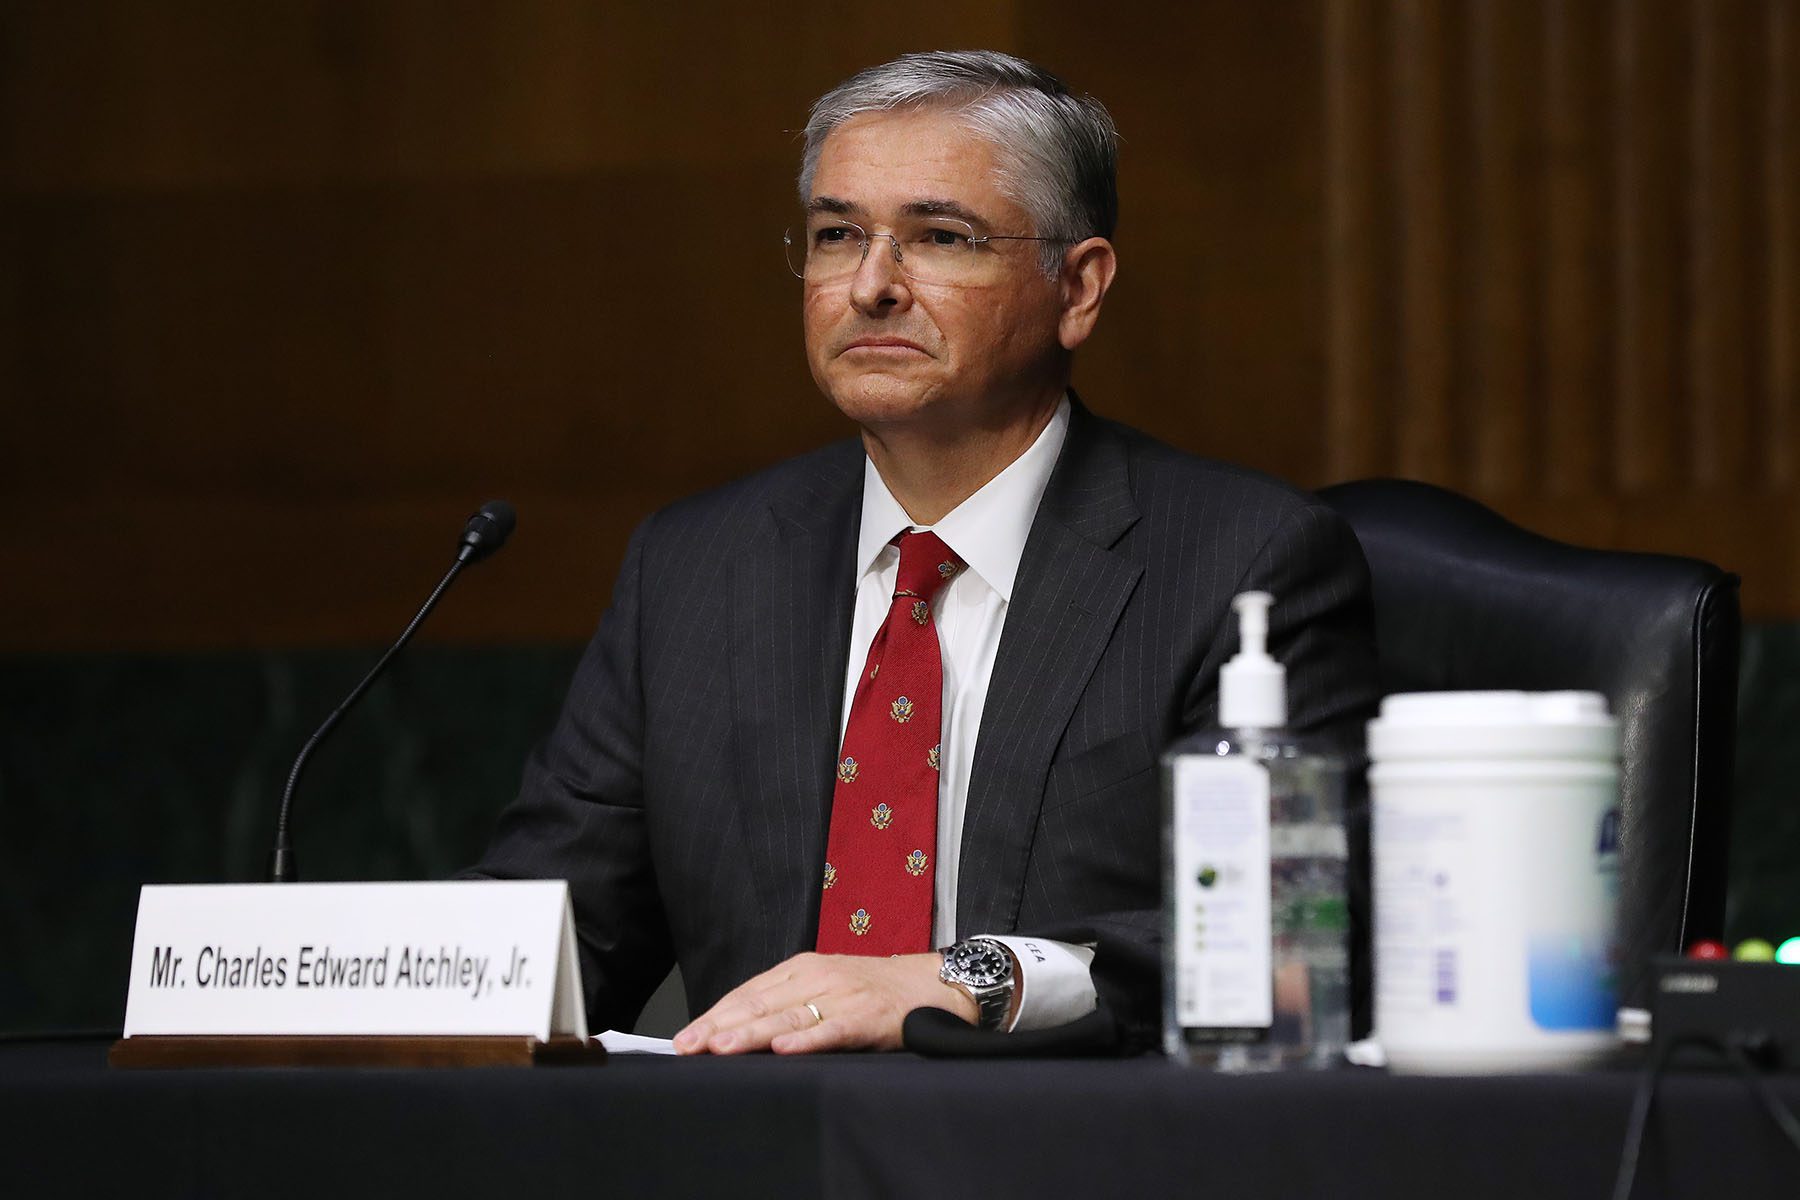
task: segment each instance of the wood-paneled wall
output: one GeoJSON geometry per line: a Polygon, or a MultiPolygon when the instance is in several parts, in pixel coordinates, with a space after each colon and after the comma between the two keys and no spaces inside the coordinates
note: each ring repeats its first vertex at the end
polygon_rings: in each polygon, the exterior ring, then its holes
{"type": "Polygon", "coordinates": [[[1248,462],[1309,485],[1384,472],[1459,486],[1543,531],[1585,541],[1705,555],[1742,572],[1753,615],[1800,617],[1800,348],[1800,11],[1783,0],[1334,0],[913,5],[904,21],[885,11],[518,0],[480,2],[10,0],[0,5],[0,596],[0,651],[356,642],[390,637],[437,574],[466,510],[497,494],[522,510],[516,546],[461,584],[431,634],[459,640],[578,639],[590,629],[630,527],[653,506],[848,432],[811,386],[799,348],[798,292],[780,263],[778,231],[791,217],[797,129],[813,96],[857,67],[930,44],[998,46],[1038,59],[1109,103],[1123,132],[1121,278],[1077,381],[1096,407],[1197,451],[1248,462]]]}
{"type": "Polygon", "coordinates": [[[1743,572],[1753,614],[1800,615],[1796,465],[1800,438],[1800,8],[1784,0],[1392,0],[1331,0],[1325,7],[1328,475],[1402,474],[1461,488],[1543,530],[1594,543],[1702,554],[1743,572]]]}

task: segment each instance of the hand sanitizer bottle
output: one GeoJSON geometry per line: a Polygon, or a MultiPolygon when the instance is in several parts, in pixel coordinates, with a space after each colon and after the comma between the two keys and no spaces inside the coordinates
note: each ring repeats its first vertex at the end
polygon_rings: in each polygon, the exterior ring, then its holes
{"type": "Polygon", "coordinates": [[[1343,759],[1286,732],[1285,668],[1265,652],[1271,595],[1247,591],[1232,602],[1240,625],[1239,653],[1220,669],[1218,716],[1222,727],[1180,740],[1163,757],[1165,882],[1164,1050],[1176,1060],[1235,1071],[1331,1066],[1340,1061],[1349,1035],[1349,927],[1343,759]]]}

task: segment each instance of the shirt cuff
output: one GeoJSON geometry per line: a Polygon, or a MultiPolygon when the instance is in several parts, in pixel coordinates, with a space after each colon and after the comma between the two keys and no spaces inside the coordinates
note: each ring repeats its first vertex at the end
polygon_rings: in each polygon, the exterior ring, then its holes
{"type": "Polygon", "coordinates": [[[1019,1001],[1015,1019],[1006,1031],[1027,1031],[1057,1027],[1080,1018],[1097,1007],[1097,994],[1089,971],[1095,950],[1091,947],[1046,939],[1004,935],[980,935],[1007,946],[1019,964],[1014,979],[1019,1001]]]}

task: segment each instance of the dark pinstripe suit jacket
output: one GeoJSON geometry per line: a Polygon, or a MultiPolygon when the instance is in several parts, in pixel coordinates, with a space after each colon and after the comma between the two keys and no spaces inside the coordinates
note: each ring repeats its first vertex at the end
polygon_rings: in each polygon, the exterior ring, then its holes
{"type": "MultiPolygon", "coordinates": [[[[534,756],[477,873],[497,877],[566,877],[572,885],[591,1022],[624,1030],[676,958],[696,1013],[745,978],[813,945],[853,605],[863,454],[855,441],[835,445],[654,514],[634,534],[609,608],[578,669],[559,723],[534,756]]],[[[992,677],[967,800],[957,918],[959,932],[1027,932],[1100,944],[1093,969],[1105,1004],[1138,1035],[1159,1021],[1160,749],[1183,732],[1213,724],[1218,666],[1235,648],[1229,600],[1251,587],[1276,595],[1270,645],[1287,664],[1293,725],[1356,738],[1377,696],[1366,566],[1353,536],[1331,511],[1308,496],[1247,470],[1193,458],[1075,406],[1064,447],[1027,540],[992,677]]]]}

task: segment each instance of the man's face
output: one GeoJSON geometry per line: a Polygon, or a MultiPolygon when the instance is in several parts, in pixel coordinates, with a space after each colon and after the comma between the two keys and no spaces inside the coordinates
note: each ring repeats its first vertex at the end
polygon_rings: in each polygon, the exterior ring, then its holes
{"type": "MultiPolygon", "coordinates": [[[[889,239],[876,237],[856,273],[832,284],[806,284],[804,318],[807,354],[816,383],[848,417],[866,426],[909,424],[948,433],[972,427],[993,428],[1058,396],[1066,383],[1067,355],[1059,339],[1060,287],[1040,270],[1037,241],[1000,241],[980,247],[990,266],[978,286],[923,285],[909,278],[893,258],[889,239]]],[[[996,156],[992,146],[946,112],[920,111],[860,115],[827,136],[815,171],[811,200],[815,213],[824,207],[872,233],[889,233],[910,214],[925,210],[963,214],[978,235],[1028,235],[1037,233],[1024,209],[1001,193],[995,181],[996,156]]]]}

